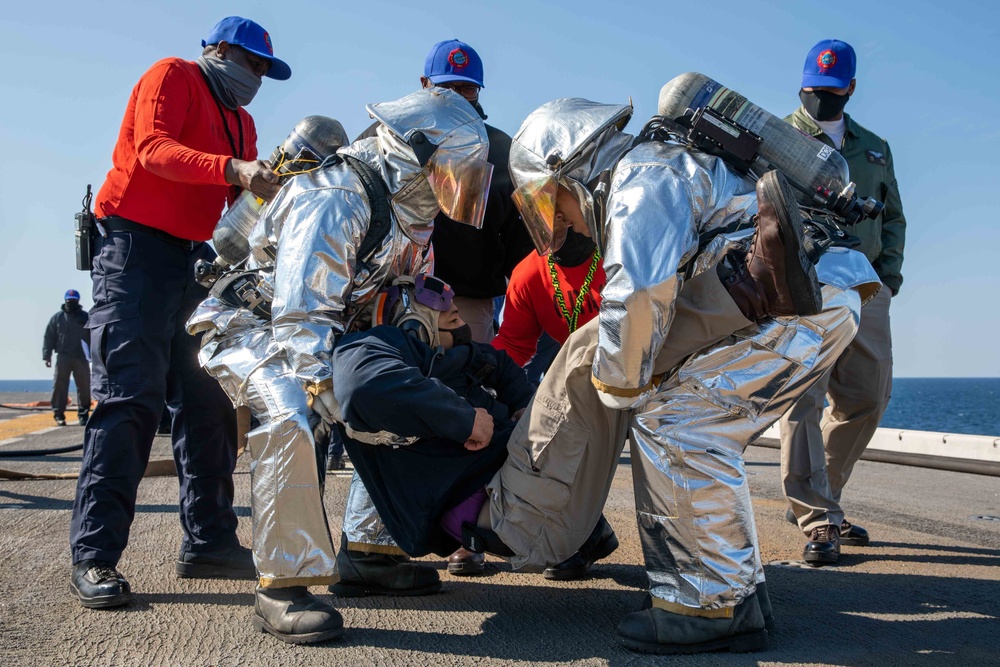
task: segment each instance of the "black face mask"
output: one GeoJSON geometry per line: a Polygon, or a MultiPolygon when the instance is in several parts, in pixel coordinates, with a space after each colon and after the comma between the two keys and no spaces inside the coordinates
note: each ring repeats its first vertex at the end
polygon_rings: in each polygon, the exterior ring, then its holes
{"type": "Polygon", "coordinates": [[[568,267],[577,266],[591,259],[597,244],[588,236],[575,232],[571,227],[567,232],[566,240],[559,249],[553,253],[553,261],[561,266],[568,267]]]}
{"type": "Polygon", "coordinates": [[[64,309],[67,311],[75,311],[81,309],[80,302],[75,300],[68,300],[64,302],[64,309]]]}
{"type": "Polygon", "coordinates": [[[487,119],[488,117],[477,99],[475,102],[470,102],[474,108],[483,120],[487,119]]]}
{"type": "Polygon", "coordinates": [[[446,332],[452,335],[455,346],[471,344],[473,342],[472,337],[471,325],[465,324],[460,327],[453,329],[440,329],[441,332],[446,332]]]}
{"type": "Polygon", "coordinates": [[[836,119],[843,111],[850,96],[849,94],[840,95],[827,91],[810,91],[800,90],[799,97],[804,107],[811,117],[820,121],[830,121],[836,119]]]}

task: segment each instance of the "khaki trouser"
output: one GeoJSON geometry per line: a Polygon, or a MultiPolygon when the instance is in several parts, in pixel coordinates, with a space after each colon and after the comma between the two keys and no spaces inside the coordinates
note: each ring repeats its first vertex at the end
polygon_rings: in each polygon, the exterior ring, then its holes
{"type": "Polygon", "coordinates": [[[781,468],[783,489],[801,529],[807,535],[816,527],[827,524],[840,525],[845,518],[839,500],[855,464],[864,451],[880,422],[891,396],[892,360],[889,311],[891,298],[890,290],[884,288],[862,308],[858,333],[828,373],[803,395],[781,421],[781,468]],[[830,405],[824,411],[824,397],[828,399],[830,405]]]}
{"type": "MultiPolygon", "coordinates": [[[[597,345],[599,324],[596,318],[571,335],[557,355],[508,442],[508,460],[489,484],[491,525],[503,542],[517,554],[511,558],[512,567],[535,572],[563,561],[575,553],[590,534],[602,512],[626,438],[631,411],[609,409],[601,401],[591,381],[593,360],[597,345]]],[[[685,282],[675,303],[675,314],[666,343],[654,363],[654,373],[661,374],[675,367],[691,354],[721,340],[750,324],[733,302],[712,268],[685,282]]]]}
{"type": "Polygon", "coordinates": [[[490,344],[496,334],[494,327],[494,303],[492,298],[483,299],[455,296],[453,301],[459,312],[460,317],[471,327],[473,341],[484,344],[490,344]]]}

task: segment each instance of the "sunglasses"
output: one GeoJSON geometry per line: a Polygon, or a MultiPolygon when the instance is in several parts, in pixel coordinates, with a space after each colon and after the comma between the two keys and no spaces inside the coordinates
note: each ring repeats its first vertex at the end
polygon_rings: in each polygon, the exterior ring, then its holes
{"type": "Polygon", "coordinates": [[[453,82],[444,82],[446,83],[435,84],[436,86],[449,89],[459,94],[466,99],[474,99],[479,96],[480,86],[471,83],[453,82]]]}

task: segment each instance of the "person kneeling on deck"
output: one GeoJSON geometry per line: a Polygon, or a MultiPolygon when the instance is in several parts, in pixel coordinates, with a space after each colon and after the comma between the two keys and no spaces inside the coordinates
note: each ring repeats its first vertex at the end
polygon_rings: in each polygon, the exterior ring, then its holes
{"type": "MultiPolygon", "coordinates": [[[[340,613],[310,592],[306,587],[338,582],[337,559],[323,503],[323,449],[318,450],[312,428],[319,419],[331,424],[335,419],[330,358],[340,335],[369,323],[359,315],[385,284],[400,276],[431,270],[434,258],[429,244],[435,215],[445,207],[454,218],[478,224],[491,170],[485,159],[489,146],[484,125],[475,110],[456,93],[441,88],[414,93],[397,101],[368,105],[369,112],[381,122],[377,137],[356,141],[312,171],[291,177],[264,211],[249,236],[250,253],[245,266],[254,273],[238,290],[216,289],[228,279],[222,277],[188,322],[190,333],[204,332],[199,360],[237,405],[248,407],[260,425],[246,436],[250,457],[254,561],[258,574],[254,626],[289,643],[312,643],[339,636],[344,631],[340,613]]],[[[412,588],[440,586],[436,570],[408,563],[399,578],[412,588]]]]}
{"type": "MultiPolygon", "coordinates": [[[[507,439],[535,391],[522,368],[504,352],[471,340],[471,327],[461,319],[450,285],[430,275],[399,278],[377,299],[371,323],[387,325],[343,336],[332,354],[333,381],[342,422],[335,424],[344,440],[347,451],[384,524],[400,548],[412,556],[451,554],[460,545],[462,520],[474,523],[486,497],[484,487],[505,462],[507,439]]],[[[356,568],[367,556],[343,551],[337,561],[342,580],[337,592],[344,596],[370,584],[356,568]]]]}
{"type": "MultiPolygon", "coordinates": [[[[607,277],[598,317],[568,338],[509,440],[507,462],[489,485],[489,524],[475,527],[488,543],[488,529],[518,556],[511,561],[515,567],[544,567],[553,533],[592,522],[602,509],[626,432],[630,433],[637,516],[650,587],[646,608],[625,616],[618,627],[618,641],[629,649],[657,653],[687,653],[723,649],[746,652],[767,646],[768,605],[742,450],[777,418],[826,371],[855,334],[862,301],[878,291],[878,279],[865,257],[849,249],[808,246],[795,195],[779,171],[769,171],[756,180],[686,142],[655,132],[655,118],[637,140],[622,131],[633,112],[630,106],[600,104],[573,97],[547,103],[530,115],[514,138],[510,161],[516,201],[541,251],[559,243],[560,219],[585,221],[600,245],[607,277]],[[694,354],[664,362],[663,356],[684,341],[683,290],[700,279],[717,288],[721,281],[747,320],[718,339],[710,326],[694,336],[694,354]],[[557,452],[577,464],[572,467],[548,465],[557,452]],[[592,493],[603,484],[605,495],[592,493]]],[[[725,297],[702,302],[707,314],[726,305],[725,297]]]]}
{"type": "MultiPolygon", "coordinates": [[[[383,523],[399,547],[411,556],[452,554],[460,542],[463,519],[474,524],[486,497],[483,488],[506,460],[506,440],[535,390],[522,368],[503,351],[471,340],[470,326],[461,319],[450,286],[434,276],[402,277],[377,300],[372,324],[391,324],[341,338],[332,361],[337,395],[344,397],[342,436],[347,442],[347,449],[383,523]],[[388,444],[394,447],[369,447],[388,444]]],[[[385,557],[342,549],[337,558],[341,581],[331,588],[340,596],[363,595],[380,584],[363,571],[368,560],[385,557]]],[[[578,578],[586,575],[591,565],[616,550],[619,541],[602,515],[590,535],[570,560],[578,578]]]]}

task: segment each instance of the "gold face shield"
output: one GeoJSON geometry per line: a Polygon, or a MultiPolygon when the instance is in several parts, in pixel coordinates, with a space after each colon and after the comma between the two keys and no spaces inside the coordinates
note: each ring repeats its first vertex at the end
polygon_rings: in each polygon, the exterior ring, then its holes
{"type": "Polygon", "coordinates": [[[564,241],[567,233],[565,224],[556,221],[557,200],[559,184],[554,176],[531,181],[516,189],[511,196],[518,209],[539,254],[546,255],[558,249],[564,241]]]}
{"type": "MultiPolygon", "coordinates": [[[[514,191],[512,197],[539,253],[545,255],[558,251],[564,244],[570,224],[564,217],[572,220],[575,216],[569,211],[559,212],[559,192],[561,188],[571,195],[575,206],[579,206],[580,212],[590,232],[592,238],[597,238],[593,198],[586,187],[572,178],[565,178],[554,175],[528,182],[514,191]]],[[[565,201],[564,206],[572,205],[565,201]]]]}
{"type": "Polygon", "coordinates": [[[425,166],[428,182],[443,213],[454,221],[469,225],[478,229],[482,227],[494,165],[483,159],[440,148],[437,148],[430,157],[425,166]]]}

